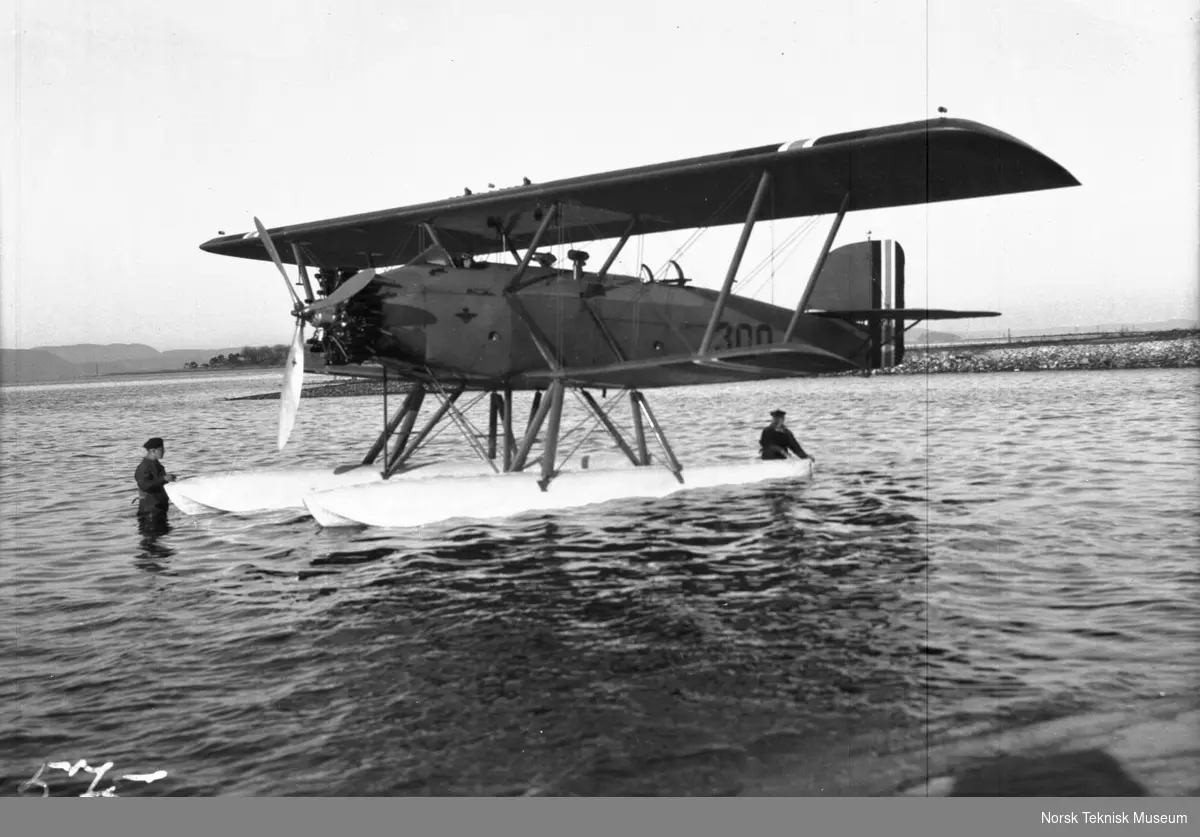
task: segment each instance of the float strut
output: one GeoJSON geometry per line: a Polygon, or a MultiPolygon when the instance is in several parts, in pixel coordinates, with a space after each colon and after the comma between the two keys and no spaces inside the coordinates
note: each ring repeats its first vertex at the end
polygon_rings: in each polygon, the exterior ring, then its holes
{"type": "Polygon", "coordinates": [[[635,433],[635,440],[637,447],[638,458],[636,464],[646,466],[650,464],[650,459],[646,444],[645,433],[642,416],[638,401],[639,392],[635,390],[630,393],[630,401],[635,433]]]}
{"type": "Polygon", "coordinates": [[[633,395],[636,401],[636,405],[643,409],[655,435],[669,463],[669,468],[680,483],[684,482],[682,475],[682,467],[678,461],[651,409],[643,394],[635,391],[633,395]]]}
{"type": "Polygon", "coordinates": [[[389,477],[395,469],[397,460],[405,449],[414,424],[419,413],[425,394],[424,386],[420,386],[413,390],[406,402],[411,401],[411,405],[398,432],[397,440],[393,451],[387,459],[385,469],[385,475],[389,477]]]}
{"type": "Polygon", "coordinates": [[[535,391],[532,403],[529,423],[527,426],[527,433],[528,431],[528,427],[532,425],[533,421],[539,410],[543,397],[543,391],[539,389],[535,391]]]}
{"type": "MultiPolygon", "coordinates": [[[[551,405],[553,398],[535,399],[537,406],[536,412],[531,418],[524,438],[518,450],[512,467],[512,471],[521,471],[524,467],[533,443],[551,405]]],[[[553,382],[551,386],[556,386],[559,382],[553,382]]]]}
{"type": "Polygon", "coordinates": [[[419,386],[415,386],[409,392],[401,406],[387,423],[383,431],[376,440],[362,461],[361,465],[371,465],[386,446],[389,439],[406,415],[415,399],[418,391],[423,389],[419,386]]]}
{"type": "Polygon", "coordinates": [[[497,455],[498,423],[499,416],[503,408],[503,400],[501,395],[496,392],[491,392],[490,397],[488,432],[488,458],[494,460],[497,455]]]}
{"type": "Polygon", "coordinates": [[[542,479],[538,482],[541,489],[544,493],[556,473],[554,468],[557,450],[557,445],[561,423],[565,387],[560,380],[551,385],[549,419],[545,436],[541,461],[542,479]]]}
{"type": "Polygon", "coordinates": [[[388,465],[385,477],[389,477],[410,460],[413,455],[436,425],[440,422],[452,405],[464,393],[461,387],[455,391],[441,404],[436,412],[429,418],[424,426],[412,442],[405,448],[399,448],[392,456],[392,460],[388,465]]]}
{"type": "Polygon", "coordinates": [[[441,390],[439,396],[446,405],[451,417],[467,442],[479,457],[491,467],[493,473],[498,473],[495,462],[487,456],[487,451],[482,443],[478,439],[470,422],[459,410],[454,407],[449,398],[444,395],[445,391],[441,390]]]}
{"type": "Polygon", "coordinates": [[[603,425],[618,446],[634,465],[638,465],[639,461],[603,409],[589,392],[581,389],[580,393],[589,407],[603,425]]]}
{"type": "Polygon", "coordinates": [[[503,420],[504,442],[503,470],[507,472],[511,470],[516,447],[513,430],[513,391],[511,387],[506,387],[504,395],[504,409],[503,420]]]}

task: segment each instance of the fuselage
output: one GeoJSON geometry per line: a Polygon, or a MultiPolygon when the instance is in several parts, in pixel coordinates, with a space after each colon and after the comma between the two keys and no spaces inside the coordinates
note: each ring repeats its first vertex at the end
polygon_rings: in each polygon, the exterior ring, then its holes
{"type": "MultiPolygon", "coordinates": [[[[550,361],[539,347],[535,331],[555,362],[570,370],[663,357],[686,357],[699,349],[717,299],[716,291],[670,282],[646,282],[634,277],[608,274],[600,280],[595,273],[529,266],[523,280],[538,280],[510,297],[504,291],[518,269],[514,264],[478,263],[468,268],[421,262],[382,273],[348,305],[348,314],[366,324],[358,333],[356,351],[407,377],[432,377],[444,384],[461,384],[473,389],[545,387],[545,381],[527,377],[550,369],[550,361]]],[[[792,310],[731,294],[709,348],[714,351],[780,344],[793,314],[792,310]]],[[[809,344],[857,362],[863,361],[865,330],[839,320],[801,314],[791,341],[809,344]]],[[[620,383],[644,388],[744,380],[746,375],[683,364],[630,371],[620,383]]]]}

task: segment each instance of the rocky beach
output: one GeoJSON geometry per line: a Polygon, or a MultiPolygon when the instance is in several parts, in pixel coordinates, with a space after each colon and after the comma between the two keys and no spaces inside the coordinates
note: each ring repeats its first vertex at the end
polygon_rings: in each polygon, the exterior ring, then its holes
{"type": "Polygon", "coordinates": [[[956,344],[925,348],[919,344],[908,344],[903,364],[887,369],[876,370],[872,374],[972,373],[1057,370],[1176,368],[1200,366],[1200,331],[1191,330],[1078,340],[1074,339],[1044,340],[1005,344],[956,344]]]}

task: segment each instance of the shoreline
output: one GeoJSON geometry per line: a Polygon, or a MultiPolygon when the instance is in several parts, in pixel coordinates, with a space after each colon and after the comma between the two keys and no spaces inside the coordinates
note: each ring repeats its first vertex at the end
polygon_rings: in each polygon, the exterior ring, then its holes
{"type": "MultiPolygon", "coordinates": [[[[1147,338],[1137,335],[1113,338],[1073,340],[1067,339],[1028,341],[1021,343],[944,344],[937,346],[909,346],[902,365],[887,369],[833,373],[817,376],[822,378],[910,374],[1104,370],[1111,369],[1156,369],[1200,367],[1200,331],[1155,333],[1147,338]]],[[[383,382],[378,380],[349,379],[342,381],[307,384],[302,390],[301,398],[377,396],[383,395],[383,382]]],[[[271,392],[227,399],[231,401],[260,400],[278,400],[279,392],[271,392]]],[[[406,383],[397,381],[388,383],[388,394],[405,395],[409,389],[406,383]]]]}
{"type": "Polygon", "coordinates": [[[947,373],[1019,372],[1056,370],[1073,371],[1113,369],[1155,369],[1200,367],[1200,331],[1155,333],[1147,337],[1126,337],[1122,339],[1043,340],[1020,343],[943,344],[938,346],[907,346],[903,363],[895,367],[873,370],[868,373],[857,371],[834,373],[821,377],[947,373]]]}
{"type": "MultiPolygon", "coordinates": [[[[1200,328],[1168,331],[1050,335],[1002,340],[924,344],[915,341],[907,346],[903,363],[897,367],[867,371],[860,370],[820,374],[816,377],[832,377],[948,373],[969,373],[1029,371],[1200,367],[1200,328]]],[[[31,385],[66,384],[156,376],[230,376],[272,373],[284,367],[260,366],[195,370],[179,369],[114,372],[92,377],[31,381],[0,381],[4,388],[31,385]]],[[[301,397],[337,397],[381,395],[383,390],[380,380],[345,378],[331,382],[305,383],[301,397]]],[[[277,399],[278,392],[226,399],[231,401],[277,399]]],[[[389,382],[388,394],[406,394],[409,386],[401,381],[389,382]]],[[[310,371],[319,375],[319,368],[310,371]]]]}

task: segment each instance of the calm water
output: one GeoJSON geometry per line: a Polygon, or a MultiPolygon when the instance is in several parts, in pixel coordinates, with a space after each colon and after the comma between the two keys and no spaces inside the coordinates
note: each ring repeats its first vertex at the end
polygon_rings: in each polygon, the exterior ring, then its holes
{"type": "MultiPolygon", "coordinates": [[[[113,761],[114,773],[166,769],[168,777],[131,794],[507,794],[534,788],[561,794],[695,794],[736,792],[744,776],[800,760],[834,760],[865,738],[899,747],[962,730],[1097,709],[1136,708],[1161,697],[1195,694],[1195,649],[1200,638],[1198,497],[1200,376],[1194,369],[792,381],[654,392],[649,397],[684,462],[751,456],[767,411],[780,404],[820,466],[812,483],[776,483],[485,524],[452,523],[417,531],[327,530],[289,513],[254,519],[173,514],[168,533],[142,534],[134,517],[132,474],[146,436],[166,437],[168,469],[182,476],[221,469],[356,460],[383,421],[380,398],[306,399],[288,451],[274,453],[275,402],[226,402],[224,398],[277,389],[276,376],[181,378],[3,389],[0,651],[0,795],[9,795],[43,760],[113,761]]],[[[446,433],[434,449],[467,457],[446,433]]]]}

